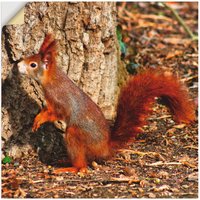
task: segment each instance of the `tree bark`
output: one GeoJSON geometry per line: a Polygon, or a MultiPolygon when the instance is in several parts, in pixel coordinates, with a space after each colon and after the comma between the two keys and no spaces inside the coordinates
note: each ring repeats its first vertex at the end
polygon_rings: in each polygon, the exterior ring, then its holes
{"type": "Polygon", "coordinates": [[[31,146],[38,150],[42,160],[49,161],[50,157],[64,151],[62,136],[60,129],[65,129],[61,123],[57,123],[57,128],[51,124],[45,124],[37,133],[33,134],[31,130],[34,118],[45,103],[41,87],[33,80],[26,77],[20,77],[15,70],[16,61],[22,57],[37,53],[44,38],[46,33],[52,32],[58,41],[58,54],[57,61],[58,65],[69,77],[73,81],[84,91],[100,106],[104,114],[107,119],[114,119],[120,82],[124,79],[126,73],[120,60],[120,56],[118,44],[116,36],[116,8],[114,2],[81,2],[77,3],[61,2],[38,2],[25,4],[25,23],[22,25],[11,25],[3,27],[2,38],[2,123],[3,150],[14,157],[20,157],[22,153],[26,153],[31,146]]]}

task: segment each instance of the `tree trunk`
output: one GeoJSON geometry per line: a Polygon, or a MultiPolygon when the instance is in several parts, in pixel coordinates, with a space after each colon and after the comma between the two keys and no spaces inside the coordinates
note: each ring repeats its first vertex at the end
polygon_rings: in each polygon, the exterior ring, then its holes
{"type": "Polygon", "coordinates": [[[2,108],[2,124],[3,150],[14,157],[20,157],[22,153],[26,153],[30,147],[38,148],[40,156],[42,160],[48,162],[53,155],[60,155],[64,150],[62,136],[60,129],[64,128],[61,123],[57,123],[57,128],[52,124],[44,124],[38,133],[32,134],[31,129],[34,118],[44,104],[44,100],[41,88],[35,81],[26,77],[20,77],[15,70],[16,61],[22,57],[37,53],[44,38],[46,33],[51,32],[58,41],[58,55],[57,62],[59,67],[84,91],[100,106],[104,114],[107,119],[114,119],[118,93],[119,93],[119,84],[125,76],[125,72],[120,61],[120,56],[116,34],[116,8],[114,2],[85,2],[74,3],[64,2],[39,2],[35,3],[28,3],[25,7],[25,23],[22,25],[11,25],[3,27],[2,38],[2,108]]]}

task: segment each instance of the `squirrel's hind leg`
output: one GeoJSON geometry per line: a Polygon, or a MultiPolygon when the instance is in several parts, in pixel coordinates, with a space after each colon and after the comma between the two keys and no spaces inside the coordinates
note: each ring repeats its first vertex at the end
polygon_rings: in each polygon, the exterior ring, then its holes
{"type": "Polygon", "coordinates": [[[54,169],[54,173],[58,173],[69,172],[76,173],[80,171],[81,172],[87,172],[87,168],[86,151],[86,146],[84,142],[84,136],[79,128],[75,126],[71,126],[66,129],[65,138],[66,148],[70,159],[72,164],[72,167],[63,168],[59,168],[55,170],[54,169]]]}

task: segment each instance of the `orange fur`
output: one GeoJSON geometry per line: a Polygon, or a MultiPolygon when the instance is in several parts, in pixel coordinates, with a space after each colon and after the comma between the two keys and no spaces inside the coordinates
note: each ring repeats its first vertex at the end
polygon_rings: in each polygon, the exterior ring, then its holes
{"type": "Polygon", "coordinates": [[[177,122],[189,123],[195,120],[195,110],[193,102],[189,100],[189,96],[187,91],[177,78],[171,75],[166,75],[162,72],[157,72],[156,70],[150,69],[140,74],[130,78],[130,79],[122,90],[120,95],[119,100],[117,111],[117,116],[111,138],[115,141],[126,142],[138,133],[143,125],[145,125],[145,120],[151,112],[151,108],[154,101],[155,101],[155,97],[161,97],[164,102],[171,112],[177,122]]]}
{"type": "Polygon", "coordinates": [[[39,53],[44,53],[47,49],[50,44],[54,41],[55,41],[53,36],[51,34],[47,34],[49,35],[46,35],[45,40],[44,39],[43,43],[40,48],[39,53]]]}
{"type": "Polygon", "coordinates": [[[74,167],[78,169],[85,168],[86,168],[87,164],[85,154],[86,156],[85,151],[86,149],[84,143],[82,142],[84,139],[84,135],[83,135],[81,130],[78,127],[72,126],[68,128],[67,127],[65,138],[66,143],[67,147],[68,153],[71,159],[71,161],[74,167]]]}
{"type": "Polygon", "coordinates": [[[43,88],[47,106],[36,116],[33,127],[33,131],[37,130],[42,124],[48,121],[63,120],[68,124],[65,135],[65,141],[67,150],[73,167],[57,170],[56,172],[63,172],[63,170],[72,172],[85,171],[88,163],[94,159],[108,159],[113,153],[113,147],[118,148],[125,144],[139,132],[141,127],[145,124],[145,120],[151,111],[151,107],[154,101],[155,97],[161,97],[172,113],[176,121],[188,123],[195,119],[195,110],[193,104],[189,99],[188,92],[176,78],[172,76],[167,76],[161,72],[157,72],[152,69],[130,78],[126,85],[122,88],[117,109],[117,116],[113,130],[109,129],[108,124],[99,107],[82,91],[56,66],[56,41],[48,34],[42,45],[38,54],[25,58],[19,66],[23,68],[25,63],[27,68],[26,72],[33,77],[36,76],[39,80],[43,88]],[[31,68],[30,62],[37,63],[37,67],[31,68]]]}
{"type": "Polygon", "coordinates": [[[47,106],[41,110],[39,114],[35,117],[34,123],[32,129],[33,131],[37,131],[37,130],[43,123],[48,122],[53,122],[58,120],[62,120],[62,117],[55,114],[54,110],[50,102],[49,103],[47,99],[47,106]]]}

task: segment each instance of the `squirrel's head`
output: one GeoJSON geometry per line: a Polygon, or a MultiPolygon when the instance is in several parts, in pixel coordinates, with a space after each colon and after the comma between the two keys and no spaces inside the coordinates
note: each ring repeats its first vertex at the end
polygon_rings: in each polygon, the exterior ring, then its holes
{"type": "Polygon", "coordinates": [[[51,70],[55,67],[56,46],[56,42],[51,35],[47,35],[39,51],[39,53],[25,58],[21,60],[18,64],[18,70],[21,74],[25,74],[35,79],[40,82],[45,78],[45,72],[47,72],[51,70]]]}

